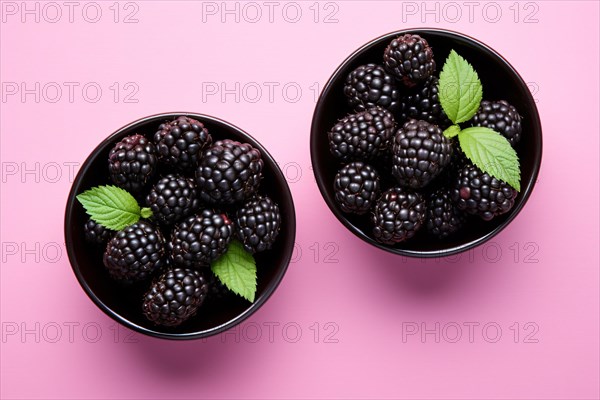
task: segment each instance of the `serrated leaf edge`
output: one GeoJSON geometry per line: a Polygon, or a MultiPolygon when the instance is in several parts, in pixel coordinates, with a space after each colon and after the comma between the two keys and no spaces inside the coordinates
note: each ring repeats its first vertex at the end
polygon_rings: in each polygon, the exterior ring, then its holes
{"type": "MultiPolygon", "coordinates": [[[[470,161],[474,164],[481,170],[500,180],[505,182],[520,192],[520,161],[516,152],[505,138],[497,132],[485,127],[471,127],[461,131],[458,136],[460,147],[470,161]],[[486,165],[481,161],[485,158],[489,158],[487,156],[483,157],[479,147],[473,146],[477,154],[474,160],[474,155],[471,151],[471,147],[463,146],[464,139],[468,136],[474,137],[477,134],[472,133],[474,129],[484,129],[499,135],[502,139],[506,140],[510,153],[514,155],[514,163],[507,157],[500,153],[493,154],[493,159],[503,159],[508,160],[513,167],[505,167],[502,163],[496,162],[492,163],[493,167],[490,168],[490,165],[486,165]],[[497,168],[502,168],[503,172],[498,173],[499,169],[497,168]],[[498,175],[506,175],[506,179],[505,179],[498,175]],[[512,180],[514,175],[517,180],[512,180]]],[[[494,142],[487,142],[492,144],[493,149],[494,142]]],[[[493,151],[489,150],[489,154],[493,153],[493,151]]]]}
{"type": "MultiPolygon", "coordinates": [[[[233,246],[236,246],[235,252],[240,252],[237,254],[230,255],[235,259],[227,261],[229,264],[236,265],[234,261],[237,258],[243,258],[243,255],[247,255],[250,260],[252,260],[251,265],[252,272],[254,273],[253,279],[250,285],[242,285],[243,291],[230,286],[229,283],[224,281],[221,276],[219,269],[219,264],[215,261],[211,266],[211,270],[217,277],[228,289],[247,300],[253,303],[255,299],[257,287],[256,262],[253,256],[244,249],[242,244],[235,240],[233,240],[229,245],[228,250],[220,257],[216,261],[220,260],[228,254],[232,250],[233,246]]],[[[237,277],[236,281],[245,282],[238,273],[239,269],[233,267],[233,271],[237,277]]]]}
{"type": "Polygon", "coordinates": [[[94,187],[83,192],[76,196],[77,199],[82,205],[91,219],[111,230],[120,230],[128,226],[137,222],[140,218],[140,206],[130,193],[123,189],[113,185],[103,185],[94,187]],[[103,190],[115,190],[126,196],[130,196],[135,202],[135,211],[126,209],[130,207],[122,201],[119,197],[112,197],[106,194],[103,190]],[[101,210],[104,206],[109,210],[105,212],[101,212],[102,216],[99,216],[97,212],[92,212],[101,210]]]}

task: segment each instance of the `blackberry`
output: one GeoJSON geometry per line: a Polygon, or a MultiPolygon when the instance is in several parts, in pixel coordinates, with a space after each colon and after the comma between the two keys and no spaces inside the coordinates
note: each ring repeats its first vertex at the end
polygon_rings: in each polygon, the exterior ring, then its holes
{"type": "Polygon", "coordinates": [[[141,191],[155,174],[157,162],[155,145],[140,134],[135,134],[124,138],[119,142],[110,150],[108,163],[110,176],[113,182],[120,187],[132,193],[137,193],[141,191]]]}
{"type": "Polygon", "coordinates": [[[404,122],[410,119],[415,119],[424,120],[433,124],[438,124],[443,130],[452,124],[446,115],[440,103],[439,98],[438,77],[431,76],[400,98],[401,107],[400,116],[402,121],[404,122]]]}
{"type": "Polygon", "coordinates": [[[199,206],[199,201],[197,197],[196,186],[195,182],[191,179],[173,174],[169,174],[158,181],[152,188],[146,198],[146,203],[153,213],[153,217],[159,222],[166,225],[170,225],[194,213],[199,206]]]}
{"type": "Polygon", "coordinates": [[[257,190],[260,183],[263,164],[260,151],[249,144],[226,139],[215,143],[205,151],[196,172],[196,180],[198,187],[200,199],[205,203],[212,204],[229,205],[240,202],[252,196],[257,190]]]}
{"type": "Polygon", "coordinates": [[[473,126],[478,126],[487,127],[503,135],[510,143],[513,147],[520,141],[522,130],[521,117],[516,109],[505,100],[498,101],[482,101],[479,109],[472,119],[473,126]]]}
{"type": "Polygon", "coordinates": [[[483,172],[473,164],[467,163],[459,173],[454,187],[451,192],[452,199],[458,208],[469,214],[478,215],[484,220],[488,221],[497,216],[508,212],[513,206],[518,192],[507,184],[483,172]]]}
{"type": "Polygon", "coordinates": [[[190,170],[196,166],[204,149],[208,147],[212,142],[211,136],[202,123],[194,119],[180,115],[177,119],[161,124],[154,136],[154,142],[157,148],[159,160],[168,165],[174,166],[181,170],[190,170]]]}
{"type": "Polygon", "coordinates": [[[458,209],[452,201],[450,191],[445,188],[440,188],[429,195],[427,206],[427,214],[426,225],[428,232],[440,239],[443,239],[456,232],[463,226],[465,219],[463,212],[458,209]]]}
{"type": "Polygon", "coordinates": [[[409,120],[396,133],[393,143],[393,162],[392,173],[400,185],[415,189],[424,187],[448,165],[452,156],[452,144],[443,134],[442,130],[438,126],[425,121],[417,120],[409,120]]]}
{"type": "Polygon", "coordinates": [[[103,261],[105,266],[112,277],[118,280],[137,281],[148,278],[151,274],[165,265],[165,241],[161,232],[145,221],[140,221],[117,232],[108,243],[104,254],[103,261]]]}
{"type": "Polygon", "coordinates": [[[335,198],[343,211],[347,213],[363,214],[370,210],[381,193],[379,173],[371,166],[362,162],[358,161],[346,165],[337,173],[334,183],[335,198]]]}
{"type": "Polygon", "coordinates": [[[362,111],[377,106],[393,111],[397,110],[399,103],[399,92],[396,86],[395,80],[391,75],[387,73],[383,67],[375,64],[367,64],[357,68],[348,75],[344,88],[344,93],[348,99],[348,103],[357,111],[362,111]]]}
{"type": "Polygon", "coordinates": [[[419,193],[399,188],[392,188],[383,193],[383,194],[377,202],[374,209],[372,219],[374,225],[373,232],[374,238],[378,241],[385,244],[394,244],[409,239],[414,236],[424,223],[426,215],[426,206],[425,202],[419,193]]]}
{"type": "Polygon", "coordinates": [[[222,300],[235,294],[229,289],[211,272],[207,275],[208,283],[208,289],[207,300],[213,301],[214,300],[222,300]]]}
{"type": "Polygon", "coordinates": [[[434,73],[436,69],[436,64],[433,55],[433,51],[426,39],[422,38],[419,35],[405,34],[392,40],[384,52],[384,64],[388,71],[398,79],[402,81],[404,85],[411,87],[420,82],[426,79],[434,73]]]}
{"type": "Polygon", "coordinates": [[[235,214],[235,223],[237,236],[243,244],[244,248],[251,253],[257,253],[271,248],[279,233],[281,224],[281,217],[278,205],[267,196],[255,196],[242,204],[235,214]]]}
{"type": "Polygon", "coordinates": [[[151,321],[158,325],[169,326],[174,327],[179,325],[196,314],[199,308],[203,303],[207,296],[209,288],[207,280],[202,273],[196,270],[181,268],[174,268],[168,270],[155,280],[149,290],[144,296],[142,309],[145,316],[151,321]]]}
{"type": "Polygon", "coordinates": [[[171,239],[167,245],[172,259],[176,265],[188,267],[201,267],[206,266],[225,252],[229,243],[233,236],[233,224],[226,215],[217,212],[211,209],[204,209],[198,214],[187,218],[175,225],[172,234],[171,239]]]}
{"type": "Polygon", "coordinates": [[[354,114],[349,115],[337,122],[328,133],[330,150],[333,155],[343,161],[362,160],[368,160],[376,158],[388,148],[390,140],[394,132],[396,124],[391,113],[384,109],[378,107],[354,114]]]}
{"type": "Polygon", "coordinates": [[[97,223],[93,219],[89,219],[84,225],[84,235],[86,240],[91,243],[96,244],[105,244],[115,232],[97,223]]]}

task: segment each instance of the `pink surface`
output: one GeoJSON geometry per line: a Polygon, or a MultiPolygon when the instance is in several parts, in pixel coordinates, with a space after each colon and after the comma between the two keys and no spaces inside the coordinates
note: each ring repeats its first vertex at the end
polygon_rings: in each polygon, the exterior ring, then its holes
{"type": "Polygon", "coordinates": [[[1,271],[1,398],[9,398],[355,398],[599,398],[599,380],[598,73],[598,3],[593,1],[430,3],[384,1],[238,3],[167,1],[54,3],[2,1],[1,37],[2,266],[1,271]],[[340,62],[356,48],[371,39],[392,30],[421,26],[444,27],[474,36],[501,52],[521,73],[536,95],[544,129],[544,158],[538,186],[520,216],[490,244],[451,260],[404,260],[368,246],[346,231],[328,210],[317,189],[310,167],[308,136],[316,93],[340,62]],[[282,285],[269,302],[237,330],[202,341],[177,343],[148,338],[118,327],[86,298],[70,269],[63,243],[63,210],[74,171],[96,144],[123,124],[150,114],[180,109],[217,115],[252,133],[280,161],[287,174],[296,203],[298,218],[297,252],[282,285]]]}

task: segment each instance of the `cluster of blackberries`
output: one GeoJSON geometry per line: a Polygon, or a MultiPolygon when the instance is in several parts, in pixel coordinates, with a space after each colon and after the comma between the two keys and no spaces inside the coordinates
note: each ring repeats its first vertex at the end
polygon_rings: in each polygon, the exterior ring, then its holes
{"type": "MultiPolygon", "coordinates": [[[[329,145],[332,154],[343,163],[334,180],[335,199],[343,212],[370,216],[373,226],[372,236],[379,242],[392,245],[411,238],[424,226],[432,236],[443,239],[457,232],[464,224],[469,214],[489,220],[510,210],[518,193],[507,184],[483,172],[467,159],[455,139],[449,139],[442,133],[451,123],[440,104],[438,82],[433,51],[425,39],[417,35],[405,34],[392,40],[384,51],[382,66],[372,63],[357,67],[346,78],[344,93],[353,112],[339,120],[328,133],[329,145]]],[[[482,126],[490,128],[505,136],[514,147],[521,138],[521,118],[516,109],[504,100],[498,101],[482,101],[479,109],[472,121],[473,126],[482,126]]]]}
{"type": "Polygon", "coordinates": [[[255,253],[270,249],[278,236],[281,224],[281,217],[278,205],[270,198],[257,192],[262,178],[263,162],[260,151],[249,144],[227,139],[214,142],[203,122],[184,116],[160,125],[152,138],[137,134],[126,137],[115,145],[109,153],[108,165],[111,181],[145,202],[153,215],[147,220],[141,220],[117,232],[110,231],[90,219],[84,226],[85,238],[92,243],[106,245],[103,261],[108,273],[116,280],[134,282],[156,277],[143,300],[143,312],[148,319],[163,326],[177,326],[196,313],[206,298],[222,298],[232,294],[212,273],[209,267],[211,263],[226,252],[232,239],[237,238],[248,252],[255,253]]]}

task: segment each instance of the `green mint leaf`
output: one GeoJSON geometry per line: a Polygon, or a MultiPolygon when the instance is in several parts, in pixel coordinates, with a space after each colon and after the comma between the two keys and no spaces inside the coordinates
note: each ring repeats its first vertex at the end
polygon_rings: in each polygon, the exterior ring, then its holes
{"type": "Polygon", "coordinates": [[[459,133],[458,137],[461,149],[465,154],[478,168],[494,177],[507,183],[518,191],[520,191],[520,168],[518,156],[506,138],[494,130],[484,127],[471,127],[463,130],[459,133]]]}
{"type": "Polygon", "coordinates": [[[450,120],[455,124],[461,123],[467,121],[472,118],[478,109],[482,98],[482,86],[480,81],[476,72],[470,64],[453,50],[452,50],[446,61],[440,74],[438,85],[439,96],[442,107],[450,120]]]}
{"type": "Polygon", "coordinates": [[[443,134],[449,139],[450,139],[456,136],[460,133],[461,129],[458,125],[452,125],[445,130],[444,130],[443,134]]]}
{"type": "Polygon", "coordinates": [[[229,245],[227,252],[212,263],[211,268],[213,272],[225,286],[235,293],[248,300],[254,302],[256,293],[257,283],[256,263],[252,255],[244,249],[242,244],[238,241],[234,240],[229,245]]]}
{"type": "Polygon", "coordinates": [[[115,186],[98,186],[84,192],[76,196],[78,200],[83,206],[91,219],[109,229],[116,230],[120,230],[138,221],[140,217],[140,208],[134,197],[125,190],[115,186]]]}

